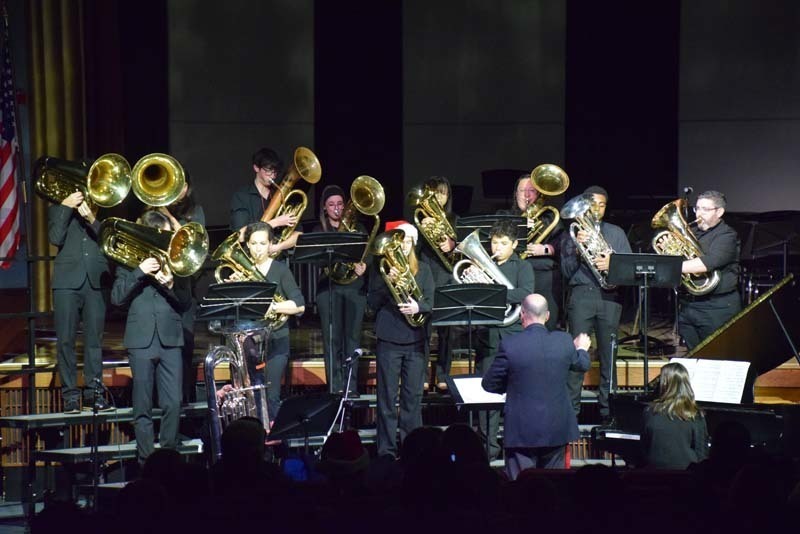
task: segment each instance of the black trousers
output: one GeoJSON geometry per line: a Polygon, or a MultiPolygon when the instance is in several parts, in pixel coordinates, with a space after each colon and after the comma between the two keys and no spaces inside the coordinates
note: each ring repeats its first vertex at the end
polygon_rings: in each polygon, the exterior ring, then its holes
{"type": "Polygon", "coordinates": [[[709,295],[705,297],[681,298],[678,321],[679,333],[685,341],[690,351],[741,310],[741,300],[738,290],[720,295],[709,295]]]}
{"type": "Polygon", "coordinates": [[[75,351],[75,345],[79,323],[83,324],[84,338],[84,396],[89,402],[92,398],[91,383],[96,379],[102,380],[102,339],[105,321],[106,305],[102,290],[92,288],[87,278],[79,289],[53,289],[53,297],[58,369],[62,384],[62,396],[65,403],[81,403],[81,392],[78,387],[77,370],[77,357],[75,351]]]}
{"type": "Polygon", "coordinates": [[[401,442],[412,431],[422,425],[421,405],[424,379],[427,366],[427,359],[423,343],[397,344],[378,339],[376,350],[377,376],[377,456],[389,455],[397,457],[399,449],[397,439],[397,431],[399,426],[401,442]],[[399,401],[399,416],[397,405],[399,401]]]}
{"type": "Polygon", "coordinates": [[[561,469],[565,468],[566,455],[566,444],[546,447],[510,448],[505,448],[505,455],[506,471],[511,481],[516,479],[521,472],[528,468],[549,469],[561,469]]]}
{"type": "MultiPolygon", "coordinates": [[[[609,404],[608,399],[612,374],[617,372],[612,364],[612,354],[611,347],[612,335],[617,332],[622,311],[622,305],[616,302],[602,299],[602,289],[596,286],[582,285],[572,287],[567,306],[569,331],[574,337],[580,333],[595,334],[597,345],[597,353],[600,363],[600,378],[598,399],[601,416],[605,417],[609,416],[609,404]]],[[[571,397],[575,413],[579,415],[580,407],[582,386],[585,373],[581,372],[570,371],[568,382],[568,390],[571,397]]]]}
{"type": "Polygon", "coordinates": [[[266,365],[264,375],[266,379],[267,403],[268,412],[270,421],[274,421],[281,406],[281,381],[285,373],[289,357],[290,343],[289,335],[285,335],[277,338],[271,336],[267,343],[266,365]]]}
{"type": "Polygon", "coordinates": [[[178,433],[181,403],[182,365],[181,347],[166,347],[162,345],[156,333],[148,348],[129,349],[129,361],[133,378],[133,411],[138,460],[142,464],[154,449],[154,434],[152,414],[153,402],[153,386],[156,385],[158,393],[158,403],[163,413],[160,421],[159,440],[160,448],[178,448],[178,433]]]}
{"type": "Polygon", "coordinates": [[[535,270],[535,292],[544,296],[547,301],[550,313],[550,317],[546,323],[547,330],[552,330],[557,327],[562,298],[561,281],[560,271],[556,269],[551,270],[535,270]]]}
{"type": "MultiPolygon", "coordinates": [[[[346,384],[346,371],[343,367],[344,360],[353,355],[355,350],[361,346],[362,324],[366,306],[366,296],[361,292],[336,284],[332,284],[332,293],[323,285],[324,290],[317,294],[317,304],[322,326],[323,348],[325,354],[326,378],[333,392],[341,392],[346,384]],[[332,345],[332,358],[329,357],[329,349],[332,345]],[[332,361],[332,370],[328,365],[332,361]],[[330,304],[333,310],[328,310],[330,304]]],[[[350,388],[351,393],[357,391],[358,377],[358,365],[354,365],[350,388]]]]}

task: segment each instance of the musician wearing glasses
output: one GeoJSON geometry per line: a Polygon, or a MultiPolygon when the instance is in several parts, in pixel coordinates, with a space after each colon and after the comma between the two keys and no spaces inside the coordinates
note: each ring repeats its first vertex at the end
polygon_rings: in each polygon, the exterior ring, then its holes
{"type": "MultiPolygon", "coordinates": [[[[534,292],[534,273],[530,264],[519,258],[515,251],[518,245],[517,234],[518,228],[512,220],[500,220],[493,225],[489,232],[490,238],[492,258],[500,271],[510,283],[512,287],[507,291],[506,304],[513,306],[519,306],[526,296],[534,292]]],[[[509,324],[500,326],[490,326],[479,328],[477,338],[478,342],[476,350],[476,368],[481,375],[486,376],[495,358],[501,342],[507,337],[522,331],[522,325],[519,319],[509,324]]],[[[497,436],[500,420],[500,411],[480,411],[479,431],[488,442],[490,461],[496,459],[500,452],[497,436]],[[488,418],[488,436],[486,435],[488,418]]],[[[478,267],[467,267],[471,269],[478,267]]]]}
{"type": "MultiPolygon", "coordinates": [[[[130,366],[133,378],[133,412],[138,461],[141,466],[154,449],[154,435],[152,413],[154,383],[158,392],[158,402],[162,412],[159,435],[160,448],[176,449],[179,444],[178,433],[180,414],[182,374],[182,347],[184,343],[181,316],[191,305],[191,295],[187,278],[174,278],[172,273],[164,270],[157,258],[145,258],[134,270],[118,264],[111,294],[112,305],[128,308],[123,345],[128,349],[130,366]]],[[[162,213],[147,210],[140,219],[140,224],[169,231],[169,221],[162,213]]]]}
{"type": "MultiPolygon", "coordinates": [[[[277,183],[283,170],[283,162],[276,152],[269,148],[261,148],[252,156],[252,166],[255,176],[251,184],[235,192],[231,200],[230,217],[231,230],[244,232],[243,228],[249,224],[260,221],[269,204],[271,197],[277,189],[277,183]]],[[[266,221],[274,230],[297,223],[297,216],[292,214],[284,214],[266,221]]],[[[273,246],[272,251],[274,253],[290,249],[295,246],[299,232],[294,232],[291,237],[282,242],[273,246]]]]}
{"type": "MultiPolygon", "coordinates": [[[[245,226],[244,238],[250,257],[258,270],[268,282],[277,284],[274,300],[270,306],[270,317],[300,315],[306,310],[304,298],[289,268],[282,262],[273,260],[270,256],[274,246],[272,242],[273,232],[270,225],[262,222],[256,222],[245,226]]],[[[281,405],[281,381],[288,362],[290,349],[288,320],[271,330],[267,343],[263,363],[256,367],[260,368],[265,367],[268,412],[270,420],[274,420],[281,405]]],[[[242,281],[244,276],[235,271],[226,281],[242,281]]]]}
{"type": "MultiPolygon", "coordinates": [[[[346,384],[347,375],[343,365],[346,359],[352,356],[355,350],[361,346],[361,329],[367,300],[365,276],[368,263],[358,262],[353,265],[355,279],[349,283],[341,283],[335,275],[330,281],[330,291],[327,271],[321,274],[317,288],[317,303],[321,321],[327,378],[334,392],[342,392],[346,384]],[[329,347],[332,347],[333,355],[328,354],[329,347]],[[326,368],[330,361],[333,369],[326,368]]],[[[324,188],[321,199],[319,223],[313,228],[312,232],[336,232],[340,230],[346,204],[344,191],[337,185],[329,185],[324,188]]],[[[353,365],[348,397],[357,396],[358,363],[353,365]]],[[[368,233],[364,225],[358,222],[355,229],[364,234],[368,233]]]]}
{"type": "MultiPolygon", "coordinates": [[[[534,271],[535,276],[537,293],[545,297],[550,312],[546,324],[547,328],[551,330],[555,328],[557,323],[561,304],[561,274],[558,260],[559,256],[558,244],[561,238],[560,233],[563,229],[560,220],[542,243],[525,243],[526,261],[530,263],[534,271]]],[[[530,172],[519,176],[515,184],[513,204],[510,213],[514,215],[523,215],[529,207],[535,205],[540,198],[540,193],[533,185],[530,172]]],[[[553,221],[547,212],[543,224],[548,225],[553,221]]],[[[528,219],[529,227],[532,221],[528,219]]]]}
{"type": "Polygon", "coordinates": [[[702,255],[683,262],[682,273],[691,274],[702,274],[717,271],[720,275],[720,281],[712,291],[703,295],[682,294],[680,301],[679,322],[679,332],[690,351],[741,310],[741,299],[738,291],[739,261],[740,242],[737,233],[722,218],[725,212],[726,200],[722,193],[715,191],[706,191],[698,196],[694,209],[697,219],[694,233],[702,251],[702,255]]]}
{"type": "MultiPolygon", "coordinates": [[[[449,374],[451,365],[451,353],[456,328],[447,326],[436,326],[438,343],[436,364],[435,368],[436,386],[439,391],[445,391],[448,387],[443,378],[449,374]]],[[[420,244],[420,260],[430,267],[436,287],[453,284],[452,269],[447,268],[427,240],[423,239],[420,244]]],[[[424,187],[435,192],[435,198],[452,228],[456,227],[457,216],[452,212],[452,192],[449,180],[443,176],[432,176],[425,182],[424,187]]],[[[452,252],[456,245],[455,241],[450,237],[445,236],[438,246],[440,252],[446,254],[452,252]]],[[[437,222],[432,218],[428,217],[421,220],[422,225],[432,225],[437,222]]]]}
{"type": "MultiPolygon", "coordinates": [[[[604,239],[611,252],[630,253],[631,249],[626,234],[619,226],[603,221],[609,196],[605,189],[598,186],[590,186],[582,194],[591,200],[590,213],[599,226],[599,238],[594,238],[591,232],[597,232],[598,228],[577,230],[576,239],[570,239],[570,233],[566,231],[561,243],[561,269],[569,291],[566,310],[569,330],[572,334],[582,333],[595,334],[600,367],[600,377],[598,401],[603,422],[608,423],[610,417],[608,400],[612,375],[615,371],[612,364],[611,336],[617,333],[622,310],[622,293],[616,288],[604,289],[598,277],[607,272],[611,255],[606,249],[596,255],[593,271],[578,251],[577,242],[587,247],[604,239]]],[[[582,385],[585,373],[571,371],[568,384],[575,414],[580,413],[582,385]]]]}
{"type": "MultiPolygon", "coordinates": [[[[64,413],[80,413],[82,403],[82,393],[78,386],[75,344],[78,327],[81,322],[84,334],[84,383],[83,402],[91,406],[93,396],[92,384],[102,383],[102,338],[105,321],[106,303],[102,290],[110,285],[108,262],[97,244],[100,223],[81,192],[75,192],[68,196],[59,204],[53,204],[48,209],[48,235],[50,243],[58,247],[51,284],[53,289],[54,323],[57,340],[57,361],[62,387],[63,409],[64,413]]],[[[100,410],[108,410],[112,407],[100,398],[98,406],[100,410]]]]}
{"type": "MultiPolygon", "coordinates": [[[[377,310],[375,319],[377,379],[377,455],[396,457],[398,453],[397,432],[399,426],[401,441],[416,428],[422,426],[421,404],[429,351],[429,315],[432,309],[435,287],[430,269],[426,264],[418,262],[414,248],[418,240],[418,230],[412,225],[403,221],[386,224],[387,230],[402,230],[402,240],[399,251],[386,252],[386,261],[391,261],[388,273],[384,271],[385,263],[376,257],[382,254],[380,250],[375,250],[378,272],[370,276],[368,303],[372,309],[377,310]],[[397,254],[406,260],[401,262],[402,271],[398,268],[396,260],[391,259],[397,254]],[[406,298],[401,298],[407,288],[415,283],[417,291],[409,291],[406,298]],[[413,282],[405,277],[413,276],[413,282]]],[[[388,233],[377,236],[376,245],[382,240],[388,233]]]]}

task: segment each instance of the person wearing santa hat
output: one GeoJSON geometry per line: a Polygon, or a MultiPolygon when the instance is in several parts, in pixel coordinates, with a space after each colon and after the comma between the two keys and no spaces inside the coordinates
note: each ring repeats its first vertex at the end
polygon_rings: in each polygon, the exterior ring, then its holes
{"type": "Polygon", "coordinates": [[[377,310],[375,322],[377,377],[377,455],[396,457],[398,452],[397,431],[399,426],[401,441],[415,428],[422,426],[421,404],[429,350],[429,315],[432,309],[435,287],[430,267],[418,261],[414,248],[418,241],[417,228],[405,221],[387,222],[386,230],[400,229],[403,233],[402,252],[408,260],[408,266],[421,292],[420,300],[409,298],[407,302],[395,302],[384,277],[390,280],[397,278],[400,273],[393,266],[388,273],[381,271],[379,257],[374,261],[379,270],[370,277],[368,303],[372,310],[377,310]],[[427,314],[423,326],[411,326],[405,316],[420,314],[427,314]],[[399,416],[397,407],[399,391],[399,416]]]}
{"type": "MultiPolygon", "coordinates": [[[[317,287],[316,300],[322,327],[323,347],[325,354],[326,376],[332,392],[342,392],[345,387],[347,377],[344,363],[346,359],[352,356],[357,348],[361,347],[361,332],[366,303],[366,282],[367,262],[354,263],[355,280],[348,284],[338,283],[335,276],[329,281],[327,273],[322,270],[317,287]]],[[[320,221],[311,232],[336,232],[340,229],[346,205],[345,194],[342,188],[337,185],[327,185],[322,192],[320,208],[320,221]]],[[[348,397],[357,397],[358,367],[357,362],[353,367],[348,393],[348,397]]],[[[364,234],[368,233],[363,224],[356,222],[355,230],[364,234]]]]}

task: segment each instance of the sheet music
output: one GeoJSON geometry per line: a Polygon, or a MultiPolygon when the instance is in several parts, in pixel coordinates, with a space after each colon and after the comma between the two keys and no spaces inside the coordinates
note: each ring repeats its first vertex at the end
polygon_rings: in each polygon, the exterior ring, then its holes
{"type": "Polygon", "coordinates": [[[751,362],[741,361],[713,360],[699,359],[673,358],[669,361],[682,364],[689,373],[691,384],[697,401],[715,402],[737,404],[741,402],[747,375],[751,362]]]}
{"type": "Polygon", "coordinates": [[[478,404],[501,403],[505,403],[506,395],[487,392],[481,385],[482,378],[478,377],[460,378],[454,377],[453,380],[458,387],[458,391],[462,398],[465,404],[478,404]]]}

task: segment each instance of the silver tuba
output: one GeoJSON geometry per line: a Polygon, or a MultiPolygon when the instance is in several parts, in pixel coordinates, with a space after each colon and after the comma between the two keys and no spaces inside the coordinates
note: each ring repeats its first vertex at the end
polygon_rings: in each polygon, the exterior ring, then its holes
{"type": "Polygon", "coordinates": [[[206,356],[204,363],[204,374],[206,385],[212,455],[212,461],[216,462],[222,455],[221,438],[223,430],[232,422],[242,417],[248,416],[257,418],[269,433],[269,419],[266,398],[266,384],[254,384],[248,366],[244,343],[248,336],[261,336],[261,344],[266,342],[268,331],[258,325],[253,328],[238,330],[223,330],[227,341],[227,346],[213,346],[206,356]],[[230,387],[223,387],[218,393],[215,380],[215,371],[217,366],[224,363],[229,365],[231,382],[230,387]]]}
{"type": "Polygon", "coordinates": [[[608,283],[606,279],[608,273],[599,271],[594,262],[597,257],[612,254],[613,250],[602,235],[600,226],[601,222],[596,215],[592,195],[583,194],[569,200],[561,209],[561,217],[565,219],[574,219],[569,228],[571,238],[575,242],[577,249],[601,287],[607,290],[613,289],[617,286],[608,283]],[[582,230],[590,236],[586,243],[580,243],[577,238],[577,233],[582,230]]]}
{"type": "MultiPolygon", "coordinates": [[[[466,236],[454,249],[466,257],[454,265],[452,274],[457,283],[480,283],[505,285],[509,289],[515,289],[514,285],[503,274],[486,251],[480,241],[478,229],[466,236]]],[[[519,319],[521,304],[513,305],[508,305],[502,325],[507,326],[514,324],[519,319]]]]}

